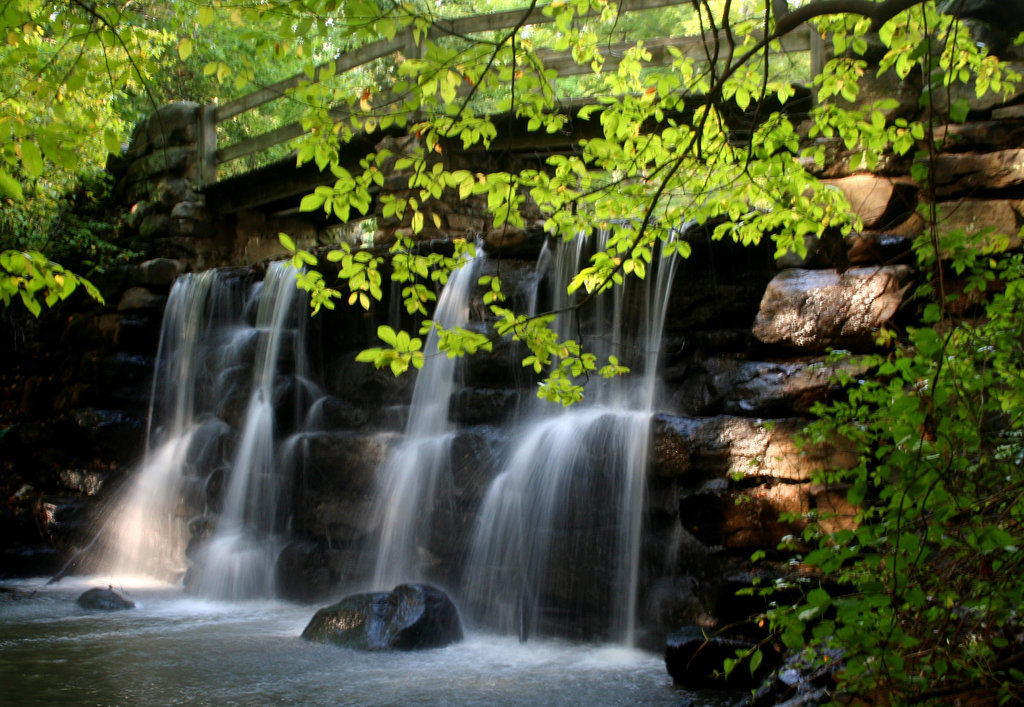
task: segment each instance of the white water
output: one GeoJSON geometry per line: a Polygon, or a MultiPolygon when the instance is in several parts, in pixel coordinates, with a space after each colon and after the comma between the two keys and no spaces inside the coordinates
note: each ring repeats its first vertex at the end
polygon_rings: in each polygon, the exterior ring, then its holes
{"type": "Polygon", "coordinates": [[[305,378],[302,322],[306,321],[305,312],[296,312],[294,305],[297,295],[293,269],[283,263],[272,263],[260,291],[255,330],[259,339],[253,374],[252,391],[245,415],[245,423],[231,467],[224,503],[213,534],[196,558],[198,577],[196,593],[216,598],[235,599],[272,596],[274,591],[274,562],[284,542],[280,520],[282,493],[288,478],[277,458],[277,438],[275,412],[276,384],[284,345],[291,344],[296,377],[305,378]]]}
{"type": "MultiPolygon", "coordinates": [[[[634,371],[626,382],[591,380],[586,387],[586,401],[565,412],[553,406],[533,406],[513,439],[505,466],[488,490],[480,512],[467,569],[464,593],[475,618],[485,624],[524,638],[539,631],[577,632],[582,636],[604,636],[630,645],[634,636],[650,415],[654,404],[655,374],[667,299],[675,262],[672,258],[657,269],[657,276],[652,283],[632,282],[596,300],[583,312],[571,311],[574,299],[562,290],[553,293],[552,310],[567,310],[556,318],[555,328],[563,338],[577,338],[598,356],[599,366],[612,354],[634,371]],[[603,626],[585,617],[606,616],[603,626]]],[[[565,283],[584,265],[584,240],[578,240],[560,249],[551,262],[554,283],[565,283]]]]}
{"type": "MultiPolygon", "coordinates": [[[[451,495],[450,445],[454,428],[449,421],[450,397],[454,392],[459,360],[438,353],[436,329],[431,329],[424,346],[426,360],[417,377],[404,435],[401,443],[380,470],[375,515],[379,538],[374,553],[376,558],[372,586],[377,589],[389,589],[403,582],[423,580],[425,551],[432,529],[432,509],[451,495]]],[[[442,327],[464,326],[468,320],[470,299],[476,279],[476,262],[465,265],[452,273],[438,300],[433,319],[442,327]]]]}
{"type": "Polygon", "coordinates": [[[150,450],[109,515],[111,524],[102,531],[106,555],[99,565],[118,576],[145,574],[163,579],[180,578],[188,567],[185,555],[190,516],[203,512],[212,478],[219,475],[223,487],[217,507],[205,509],[213,531],[192,558],[196,578],[191,589],[206,596],[228,599],[273,595],[273,565],[281,545],[288,470],[277,458],[282,421],[275,419],[283,370],[295,383],[292,395],[308,380],[304,347],[306,312],[294,285],[294,271],[278,262],[269,266],[266,278],[243,299],[237,280],[218,270],[182,277],[174,284],[164,317],[150,416],[150,450]],[[217,417],[220,406],[240,392],[250,391],[238,440],[232,443],[231,427],[217,417]],[[246,323],[255,308],[255,324],[246,323]]]}
{"type": "Polygon", "coordinates": [[[570,644],[540,640],[523,645],[511,639],[470,633],[464,642],[441,649],[416,652],[363,653],[303,641],[298,637],[314,609],[265,599],[230,603],[181,595],[180,588],[154,583],[125,583],[122,588],[138,607],[123,612],[86,612],[73,603],[78,594],[92,586],[107,586],[109,577],[77,578],[46,587],[43,580],[25,580],[13,585],[32,597],[6,601],[0,593],[0,693],[5,704],[254,705],[511,705],[613,706],[628,705],[728,704],[736,698],[674,690],[660,656],[614,646],[570,644]]]}
{"type": "Polygon", "coordinates": [[[220,342],[217,333],[222,325],[225,312],[238,309],[238,303],[231,290],[221,282],[215,270],[199,274],[182,276],[172,288],[163,320],[151,400],[162,404],[151,403],[146,455],[140,469],[136,471],[110,513],[111,523],[102,530],[106,559],[102,562],[117,574],[145,573],[164,578],[179,576],[184,570],[184,550],[187,539],[186,522],[179,507],[182,488],[189,473],[188,456],[200,422],[204,386],[208,380],[205,367],[212,352],[220,342]]]}

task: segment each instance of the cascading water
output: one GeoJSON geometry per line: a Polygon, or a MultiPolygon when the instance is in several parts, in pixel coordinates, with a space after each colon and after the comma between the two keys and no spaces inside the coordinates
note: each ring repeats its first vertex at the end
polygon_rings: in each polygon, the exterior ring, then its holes
{"type": "MultiPolygon", "coordinates": [[[[379,538],[375,551],[374,588],[390,588],[400,583],[423,578],[422,548],[428,546],[433,509],[451,496],[450,450],[454,427],[449,421],[449,406],[456,379],[459,360],[437,353],[437,332],[432,328],[423,349],[428,354],[423,368],[418,373],[403,440],[380,471],[380,487],[375,515],[379,538]]],[[[433,320],[444,328],[464,325],[469,317],[469,305],[478,261],[474,260],[452,273],[439,298],[433,320]]]]}
{"type": "Polygon", "coordinates": [[[223,343],[224,325],[240,308],[239,290],[216,271],[184,275],[175,282],[168,299],[161,332],[152,392],[145,459],[111,512],[112,520],[104,530],[104,564],[115,575],[146,574],[163,578],[179,576],[184,570],[187,519],[179,508],[182,491],[193,472],[190,465],[194,444],[203,438],[204,418],[211,375],[216,374],[208,366],[212,353],[223,343]]]}
{"type": "Polygon", "coordinates": [[[261,288],[255,328],[257,348],[253,371],[252,388],[244,419],[244,425],[228,475],[222,508],[213,533],[196,556],[196,592],[206,596],[231,599],[270,596],[274,593],[274,561],[283,544],[281,535],[286,519],[282,518],[283,496],[287,489],[287,467],[277,459],[278,442],[279,368],[283,358],[294,363],[294,381],[308,380],[304,347],[304,323],[309,319],[305,311],[294,306],[298,298],[293,269],[282,263],[272,263],[261,288]]]}
{"type": "MultiPolygon", "coordinates": [[[[587,387],[587,403],[567,411],[533,406],[510,444],[506,463],[484,497],[469,560],[464,590],[467,602],[480,622],[523,637],[538,630],[581,635],[600,635],[624,642],[632,641],[638,590],[638,575],[650,417],[654,400],[656,366],[668,292],[674,269],[674,258],[661,261],[653,282],[630,282],[630,288],[615,288],[610,310],[599,297],[587,312],[572,312],[570,295],[556,291],[551,309],[562,312],[554,326],[565,337],[583,336],[584,346],[604,359],[613,354],[635,371],[628,387],[616,381],[592,381],[587,387]],[[607,616],[606,625],[589,625],[584,616],[607,616]]],[[[551,265],[556,283],[568,282],[566,274],[578,272],[586,253],[582,238],[559,251],[551,265]]]]}
{"type": "MultiPolygon", "coordinates": [[[[634,280],[581,306],[562,290],[537,290],[534,307],[562,311],[554,325],[563,338],[576,338],[602,360],[614,355],[634,372],[624,380],[588,382],[586,402],[565,412],[549,404],[523,404],[500,464],[480,463],[477,479],[494,478],[478,507],[478,521],[469,553],[453,567],[435,568],[432,549],[444,544],[442,514],[453,517],[453,465],[452,445],[460,430],[449,421],[449,403],[456,388],[458,360],[431,354],[417,377],[403,440],[381,468],[374,506],[376,534],[369,580],[379,590],[404,582],[445,577],[449,584],[465,569],[458,595],[479,624],[522,635],[540,632],[631,640],[637,600],[644,480],[660,333],[675,259],[654,265],[649,282],[634,280]]],[[[303,382],[307,380],[304,324],[309,320],[288,268],[275,263],[244,305],[239,294],[227,309],[216,304],[224,277],[217,273],[186,277],[176,285],[167,310],[155,400],[173,393],[174,404],[153,418],[167,420],[143,472],[137,477],[124,528],[116,533],[124,570],[147,571],[143,558],[157,557],[151,546],[135,545],[134,537],[159,536],[168,543],[161,551],[179,573],[184,564],[185,520],[182,498],[201,496],[198,511],[193,497],[188,588],[202,595],[224,599],[273,595],[275,559],[288,538],[292,466],[303,460],[301,417],[318,429],[325,424],[315,406],[307,411],[300,402],[303,382]],[[286,420],[289,398],[294,402],[293,420],[286,420]],[[137,531],[142,521],[154,527],[137,531]]],[[[453,273],[439,300],[433,317],[444,328],[467,324],[478,260],[453,273]]],[[[538,264],[537,282],[564,283],[604,241],[586,245],[582,238],[555,251],[546,246],[538,264]]],[[[436,351],[436,335],[429,334],[425,351],[436,351]]],[[[309,401],[325,395],[320,389],[307,391],[309,401]]]]}
{"type": "Polygon", "coordinates": [[[188,535],[192,533],[192,571],[187,583],[194,592],[221,599],[272,595],[274,559],[281,545],[288,467],[277,460],[278,437],[294,422],[279,420],[279,410],[289,408],[284,398],[299,395],[309,381],[304,345],[307,314],[295,287],[293,271],[280,262],[269,266],[265,280],[243,297],[239,278],[224,270],[180,277],[173,287],[165,313],[152,399],[150,440],[146,458],[112,515],[116,519],[105,533],[106,559],[102,563],[116,575],[145,574],[163,578],[180,577],[185,570],[188,535]],[[255,308],[255,326],[246,324],[255,308]],[[237,401],[248,398],[244,408],[237,401]]]}

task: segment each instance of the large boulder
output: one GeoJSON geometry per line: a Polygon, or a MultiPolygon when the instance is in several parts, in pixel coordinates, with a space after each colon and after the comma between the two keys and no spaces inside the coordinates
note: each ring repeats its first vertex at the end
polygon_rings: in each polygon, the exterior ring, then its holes
{"type": "Polygon", "coordinates": [[[112,611],[134,608],[136,604],[111,588],[92,588],[83,593],[77,600],[78,605],[86,609],[112,611]]]}
{"type": "Polygon", "coordinates": [[[350,596],[333,605],[319,609],[302,633],[303,639],[361,650],[412,650],[441,647],[462,640],[463,633],[457,609],[445,593],[435,587],[425,584],[403,584],[388,592],[364,593],[350,596]]]}

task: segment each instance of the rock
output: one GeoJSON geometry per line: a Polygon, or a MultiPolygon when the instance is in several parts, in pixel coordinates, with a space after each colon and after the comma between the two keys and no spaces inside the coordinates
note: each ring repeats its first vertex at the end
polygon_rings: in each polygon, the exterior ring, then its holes
{"type": "Polygon", "coordinates": [[[856,462],[857,456],[845,445],[838,443],[802,449],[797,446],[795,436],[806,423],[796,419],[778,419],[769,421],[729,416],[694,419],[657,413],[653,419],[652,472],[663,478],[678,478],[689,475],[699,478],[723,478],[731,474],[740,474],[751,480],[807,481],[813,470],[821,468],[847,468],[856,462]]]}
{"type": "Polygon", "coordinates": [[[457,609],[448,597],[441,590],[427,584],[403,584],[388,592],[367,593],[350,596],[333,605],[319,609],[302,633],[303,639],[361,650],[412,650],[442,647],[463,639],[463,633],[457,609]]]}
{"type": "Polygon", "coordinates": [[[937,193],[942,196],[958,193],[1008,188],[1024,184],[1024,149],[1006,149],[997,151],[982,153],[963,153],[941,154],[935,157],[933,174],[937,193]]]}
{"type": "Polygon", "coordinates": [[[77,600],[78,605],[86,609],[111,611],[128,609],[136,607],[134,603],[112,589],[112,586],[106,589],[100,588],[92,588],[83,593],[77,600]]]}
{"type": "MultiPolygon", "coordinates": [[[[1002,149],[1008,146],[1024,144],[1024,122],[1013,120],[995,120],[989,121],[972,121],[960,124],[956,123],[935,127],[935,139],[943,144],[943,152],[962,151],[977,151],[982,152],[1002,149]]],[[[998,118],[994,110],[992,118],[998,118]]],[[[1022,106],[1014,106],[1018,111],[1022,106]]]]}
{"type": "Polygon", "coordinates": [[[846,238],[849,260],[852,265],[872,265],[882,263],[892,263],[912,261],[912,237],[900,234],[888,232],[852,232],[846,238]]]}
{"type": "Polygon", "coordinates": [[[725,659],[735,659],[738,651],[748,651],[754,644],[743,640],[706,636],[703,629],[697,626],[689,626],[668,635],[665,646],[665,659],[667,671],[672,677],[675,685],[691,689],[715,688],[722,689],[748,689],[758,686],[780,661],[780,656],[769,647],[762,649],[763,661],[752,676],[747,665],[739,665],[727,678],[722,675],[725,659]]]}
{"type": "Polygon", "coordinates": [[[292,542],[284,548],[278,557],[275,568],[276,584],[276,595],[280,598],[292,601],[309,602],[322,599],[333,589],[337,578],[333,576],[329,564],[326,551],[315,543],[303,542],[292,542]]]}
{"type": "Polygon", "coordinates": [[[816,667],[808,668],[806,654],[798,653],[787,658],[774,674],[760,686],[751,698],[745,704],[749,707],[789,707],[814,706],[826,703],[835,692],[837,674],[841,672],[844,665],[842,652],[833,649],[827,651],[816,667]]]}
{"type": "Polygon", "coordinates": [[[141,286],[169,288],[180,274],[184,272],[185,266],[181,261],[167,258],[155,258],[143,262],[132,268],[131,277],[133,283],[141,286]]]}
{"type": "Polygon", "coordinates": [[[149,142],[155,149],[173,145],[188,145],[195,142],[198,117],[201,106],[197,103],[182,101],[165,104],[158,108],[147,120],[149,142]]]}
{"type": "Polygon", "coordinates": [[[852,212],[861,218],[865,229],[883,228],[892,223],[898,222],[914,211],[916,200],[916,186],[908,183],[898,182],[888,178],[869,174],[856,174],[843,178],[822,180],[824,184],[840,189],[850,204],[852,212]]]}
{"type": "Polygon", "coordinates": [[[1008,236],[1010,248],[1020,247],[1022,241],[1018,234],[1019,216],[1024,210],[1024,202],[995,199],[962,199],[958,201],[944,202],[937,204],[937,227],[939,238],[942,239],[957,231],[962,231],[969,236],[975,236],[967,241],[973,245],[984,246],[991,243],[991,233],[1008,236]]]}
{"type": "Polygon", "coordinates": [[[692,416],[706,416],[724,413],[752,417],[799,414],[806,414],[815,402],[824,401],[835,386],[833,379],[837,368],[819,359],[772,362],[742,360],[732,357],[708,356],[688,368],[686,377],[673,399],[673,408],[692,416]]]}
{"type": "Polygon", "coordinates": [[[754,335],[764,343],[781,345],[806,351],[821,352],[831,347],[861,349],[870,348],[874,331],[893,316],[902,302],[911,279],[911,269],[907,266],[885,266],[874,268],[852,268],[842,274],[832,271],[790,269],[776,276],[765,291],[753,328],[754,335]]]}
{"type": "Polygon", "coordinates": [[[118,306],[118,312],[122,313],[127,312],[141,312],[154,313],[162,311],[166,301],[166,297],[155,293],[144,287],[131,287],[122,296],[118,306]]]}

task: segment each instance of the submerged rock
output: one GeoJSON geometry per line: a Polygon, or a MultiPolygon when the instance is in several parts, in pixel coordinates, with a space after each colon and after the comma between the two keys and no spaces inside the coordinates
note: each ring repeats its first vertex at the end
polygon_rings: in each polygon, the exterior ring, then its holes
{"type": "Polygon", "coordinates": [[[425,584],[404,584],[396,587],[393,591],[358,594],[347,597],[335,604],[318,610],[301,635],[304,639],[361,650],[411,650],[440,647],[462,640],[463,633],[457,609],[445,593],[435,587],[425,584]]]}
{"type": "Polygon", "coordinates": [[[78,605],[87,609],[112,611],[117,610],[122,610],[136,607],[134,602],[126,598],[111,588],[92,588],[83,593],[77,600],[78,605]]]}

